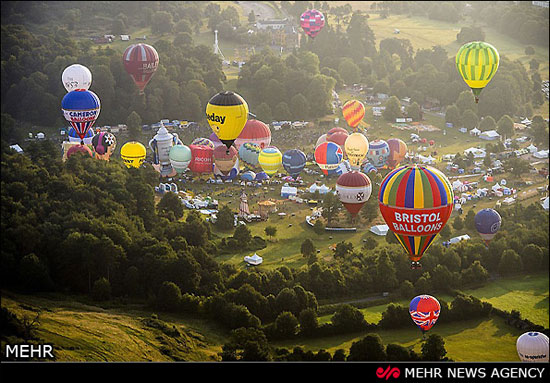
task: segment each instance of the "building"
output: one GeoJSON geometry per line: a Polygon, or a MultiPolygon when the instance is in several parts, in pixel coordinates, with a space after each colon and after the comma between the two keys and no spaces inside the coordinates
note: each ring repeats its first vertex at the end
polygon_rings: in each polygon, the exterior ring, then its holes
{"type": "Polygon", "coordinates": [[[550,4],[549,6],[550,1],[532,1],[532,5],[535,6],[546,8],[549,8],[550,4]]]}
{"type": "Polygon", "coordinates": [[[288,22],[288,19],[284,18],[286,19],[276,20],[277,19],[269,20],[260,20],[256,22],[256,28],[259,30],[269,30],[267,29],[277,30],[284,29],[288,22]]]}
{"type": "Polygon", "coordinates": [[[10,149],[12,149],[18,153],[23,153],[23,149],[17,144],[13,144],[15,145],[10,145],[10,149]]]}
{"type": "Polygon", "coordinates": [[[479,137],[480,138],[486,140],[495,140],[500,138],[500,134],[495,130],[488,130],[490,131],[485,131],[480,134],[479,137]]]}
{"type": "Polygon", "coordinates": [[[369,231],[377,235],[381,236],[385,236],[387,233],[389,229],[388,225],[374,225],[376,226],[372,226],[369,231]]]}
{"type": "Polygon", "coordinates": [[[256,253],[252,256],[246,256],[245,255],[244,260],[248,265],[255,266],[259,265],[263,262],[263,258],[259,256],[256,253]]]}

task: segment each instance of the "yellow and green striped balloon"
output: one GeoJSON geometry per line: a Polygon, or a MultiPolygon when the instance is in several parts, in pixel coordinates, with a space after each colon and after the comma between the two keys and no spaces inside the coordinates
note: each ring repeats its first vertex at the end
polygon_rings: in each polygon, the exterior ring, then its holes
{"type": "Polygon", "coordinates": [[[456,58],[456,62],[457,70],[463,78],[467,85],[471,88],[477,102],[482,89],[489,83],[498,69],[499,61],[499,54],[495,47],[485,42],[477,41],[467,43],[462,46],[457,53],[456,58]]]}

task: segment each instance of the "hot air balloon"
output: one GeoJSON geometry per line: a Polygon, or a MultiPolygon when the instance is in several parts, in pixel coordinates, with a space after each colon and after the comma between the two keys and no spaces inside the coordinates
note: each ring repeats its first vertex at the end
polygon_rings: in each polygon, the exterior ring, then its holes
{"type": "Polygon", "coordinates": [[[130,45],[125,51],[123,55],[123,64],[126,71],[132,78],[139,89],[141,94],[144,94],[144,89],[158,68],[159,58],[157,51],[150,45],[142,43],[130,45]]]}
{"type": "Polygon", "coordinates": [[[333,134],[341,132],[349,135],[349,133],[346,129],[339,127],[333,127],[335,128],[331,128],[326,134],[326,139],[329,140],[327,139],[333,135],[333,134]]]}
{"type": "Polygon", "coordinates": [[[216,135],[215,133],[211,133],[210,137],[209,135],[209,140],[213,143],[214,147],[214,149],[218,147],[219,146],[225,146],[219,139],[216,135]]]}
{"type": "Polygon", "coordinates": [[[79,143],[83,141],[85,145],[91,145],[94,134],[93,129],[88,129],[88,130],[85,135],[83,140],[80,138],[76,130],[72,127],[69,129],[68,136],[68,141],[72,143],[79,143]]]}
{"type": "Polygon", "coordinates": [[[296,149],[292,149],[287,151],[283,155],[282,160],[282,164],[287,173],[294,178],[297,178],[301,171],[304,169],[306,161],[306,155],[300,150],[296,149]]]}
{"type": "Polygon", "coordinates": [[[549,338],[545,334],[534,331],[527,332],[518,337],[516,344],[517,352],[519,357],[522,362],[549,362],[549,338]]]}
{"type": "Polygon", "coordinates": [[[315,38],[324,26],[325,24],[325,19],[323,14],[317,10],[313,9],[311,10],[307,10],[303,13],[300,18],[300,24],[306,34],[311,38],[315,38]]]}
{"type": "Polygon", "coordinates": [[[365,173],[376,172],[374,173],[378,172],[378,169],[374,166],[368,162],[365,162],[363,165],[363,172],[365,173]]]}
{"type": "Polygon", "coordinates": [[[247,181],[254,181],[256,176],[256,172],[255,174],[254,172],[249,170],[243,173],[240,178],[247,181]]]}
{"type": "Polygon", "coordinates": [[[245,142],[239,148],[238,152],[240,159],[248,165],[254,167],[258,165],[258,159],[261,149],[258,144],[254,143],[245,142]]]}
{"type": "Polygon", "coordinates": [[[427,139],[426,138],[422,138],[421,141],[421,143],[427,143],[427,139]]]}
{"type": "Polygon", "coordinates": [[[488,246],[493,237],[494,237],[500,228],[501,224],[501,217],[498,212],[490,208],[480,210],[475,217],[475,223],[476,229],[486,244],[488,246]]]}
{"type": "Polygon", "coordinates": [[[209,173],[213,172],[213,151],[214,151],[211,147],[202,145],[193,145],[192,143],[189,147],[192,154],[192,158],[188,166],[189,170],[196,174],[209,173]]]}
{"type": "Polygon", "coordinates": [[[91,129],[99,115],[101,106],[100,101],[96,94],[91,91],[85,90],[75,90],[66,94],[62,100],[62,110],[67,121],[69,121],[77,133],[81,140],[81,144],[84,144],[84,139],[89,129],[91,129]]]}
{"type": "Polygon", "coordinates": [[[411,261],[411,268],[421,268],[419,260],[449,219],[452,211],[454,198],[451,184],[443,173],[433,167],[415,164],[400,167],[390,172],[382,181],[379,192],[379,205],[381,213],[389,228],[396,236],[399,242],[408,253],[411,261]]]}
{"type": "Polygon", "coordinates": [[[95,152],[96,152],[96,157],[100,159],[108,160],[114,151],[116,147],[116,143],[117,143],[115,135],[109,132],[99,132],[93,136],[91,142],[95,152]]]}
{"type": "Polygon", "coordinates": [[[354,219],[367,200],[369,199],[372,191],[372,187],[370,179],[363,173],[356,171],[351,171],[340,176],[336,183],[336,192],[340,200],[349,213],[350,213],[354,219]]]}
{"type": "Polygon", "coordinates": [[[248,105],[244,99],[239,95],[233,92],[227,91],[214,95],[209,101],[206,108],[206,117],[211,128],[218,137],[222,143],[224,143],[228,150],[241,133],[247,121],[248,115],[248,105]]]}
{"type": "Polygon", "coordinates": [[[261,150],[262,149],[269,146],[271,142],[271,132],[269,128],[266,124],[259,120],[251,119],[252,120],[247,120],[245,125],[239,136],[235,139],[234,146],[239,150],[241,145],[246,142],[258,144],[261,150]]]}
{"type": "Polygon", "coordinates": [[[389,156],[387,160],[387,164],[390,169],[393,169],[400,164],[405,157],[408,150],[407,145],[402,140],[395,138],[390,138],[387,142],[389,149],[389,156]]]}
{"type": "Polygon", "coordinates": [[[237,161],[237,150],[232,145],[229,149],[229,153],[228,154],[225,145],[215,148],[213,152],[213,156],[214,162],[217,168],[223,175],[227,175],[231,170],[234,166],[237,161]]]}
{"type": "Polygon", "coordinates": [[[321,169],[324,174],[327,175],[329,170],[335,170],[339,165],[342,161],[343,157],[343,152],[340,146],[332,142],[325,142],[316,147],[314,154],[316,163],[321,169]]]}
{"type": "Polygon", "coordinates": [[[184,173],[188,166],[192,158],[191,150],[188,146],[184,145],[175,145],[170,148],[169,156],[170,162],[172,166],[176,171],[180,175],[184,173]]]}
{"type": "Polygon", "coordinates": [[[389,146],[387,142],[383,140],[377,140],[369,142],[369,149],[367,153],[366,157],[370,163],[378,169],[379,169],[385,166],[390,154],[389,146]]]}
{"type": "Polygon", "coordinates": [[[350,135],[346,132],[347,133],[340,132],[336,132],[332,134],[329,136],[327,133],[327,141],[329,142],[333,142],[337,144],[343,149],[344,149],[346,140],[349,136],[350,135]]]}
{"type": "Polygon", "coordinates": [[[266,180],[270,178],[266,173],[262,171],[262,172],[257,173],[255,177],[255,181],[261,181],[266,180]]]}
{"type": "Polygon", "coordinates": [[[201,137],[197,137],[199,138],[195,138],[191,143],[191,145],[203,146],[207,146],[213,149],[215,149],[215,145],[214,144],[210,139],[201,137]]]}
{"type": "Polygon", "coordinates": [[[348,136],[345,142],[344,148],[348,158],[350,162],[351,167],[356,170],[360,169],[361,164],[367,153],[369,148],[369,143],[367,138],[361,133],[355,132],[348,136]]]}
{"type": "Polygon", "coordinates": [[[497,71],[499,64],[499,54],[495,47],[488,43],[479,41],[465,43],[456,54],[456,66],[459,73],[467,84],[472,90],[475,97],[475,102],[478,103],[480,94],[482,90],[491,80],[497,71]]]}
{"type": "Polygon", "coordinates": [[[121,148],[120,154],[123,161],[125,165],[129,168],[133,167],[138,168],[142,165],[145,159],[146,155],[146,149],[144,145],[136,141],[131,141],[124,144],[121,148]]]}
{"type": "Polygon", "coordinates": [[[67,150],[67,158],[71,157],[73,154],[78,153],[84,153],[90,156],[91,157],[93,157],[93,153],[89,147],[85,145],[79,144],[80,145],[75,145],[71,147],[67,150]]]}
{"type": "Polygon", "coordinates": [[[315,149],[316,148],[321,144],[325,142],[327,142],[327,134],[324,134],[320,136],[317,141],[315,145],[315,149]]]}
{"type": "Polygon", "coordinates": [[[271,146],[268,147],[263,149],[262,150],[259,155],[258,160],[261,167],[266,174],[270,176],[274,175],[278,171],[282,164],[282,155],[278,148],[271,146]]]}
{"type": "Polygon", "coordinates": [[[435,145],[435,141],[433,140],[431,140],[428,142],[430,146],[434,146],[435,145]]]}
{"type": "Polygon", "coordinates": [[[414,323],[424,332],[430,330],[437,320],[439,316],[441,307],[439,302],[435,297],[428,295],[419,295],[412,299],[409,306],[409,313],[414,323]]]}
{"type": "Polygon", "coordinates": [[[354,131],[356,131],[356,128],[362,120],[365,114],[365,109],[364,104],[357,100],[348,100],[342,108],[342,113],[346,121],[350,127],[354,128],[354,131]]]}
{"type": "Polygon", "coordinates": [[[82,65],[78,64],[74,64],[69,66],[63,71],[62,76],[62,82],[65,88],[68,92],[78,89],[84,90],[88,90],[90,88],[92,80],[92,75],[89,69],[82,65]]]}

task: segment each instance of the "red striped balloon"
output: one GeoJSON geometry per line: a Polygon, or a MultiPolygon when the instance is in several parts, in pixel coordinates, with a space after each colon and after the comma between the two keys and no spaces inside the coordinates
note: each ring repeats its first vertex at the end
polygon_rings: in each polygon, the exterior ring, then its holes
{"type": "Polygon", "coordinates": [[[271,145],[271,132],[269,128],[266,124],[259,120],[251,119],[252,120],[247,120],[245,125],[239,136],[235,139],[234,144],[237,150],[239,150],[241,145],[246,142],[254,143],[260,146],[261,150],[271,145]]]}
{"type": "Polygon", "coordinates": [[[352,171],[343,174],[339,177],[336,183],[336,191],[340,200],[344,206],[353,217],[357,215],[365,203],[370,197],[372,190],[371,180],[363,173],[356,171],[352,171]]]}
{"type": "Polygon", "coordinates": [[[356,100],[350,100],[343,105],[342,112],[344,117],[349,126],[355,129],[359,124],[362,120],[365,114],[365,107],[360,101],[356,100]]]}
{"type": "Polygon", "coordinates": [[[157,69],[158,68],[159,58],[157,51],[151,45],[141,43],[130,45],[125,51],[123,55],[123,63],[126,71],[133,79],[135,83],[140,90],[140,94],[143,94],[144,89],[157,69]]]}

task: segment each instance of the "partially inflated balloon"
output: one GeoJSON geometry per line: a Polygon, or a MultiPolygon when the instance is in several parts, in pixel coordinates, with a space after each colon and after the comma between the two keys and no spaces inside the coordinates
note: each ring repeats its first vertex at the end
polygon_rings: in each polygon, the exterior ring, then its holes
{"type": "Polygon", "coordinates": [[[300,150],[296,149],[292,149],[285,152],[282,159],[282,164],[285,170],[294,178],[296,178],[304,168],[306,163],[306,155],[300,150]]]}
{"type": "Polygon", "coordinates": [[[258,159],[261,149],[259,145],[255,143],[245,142],[240,147],[238,152],[240,159],[248,165],[254,167],[258,165],[258,159]]]}
{"type": "Polygon", "coordinates": [[[346,129],[339,127],[333,127],[335,128],[331,128],[326,134],[326,140],[328,140],[333,134],[341,132],[346,134],[349,135],[349,133],[346,129]]]}
{"type": "Polygon", "coordinates": [[[341,132],[337,132],[332,134],[329,136],[327,133],[327,141],[329,142],[333,142],[337,144],[343,149],[344,149],[346,140],[349,136],[350,135],[346,132],[347,133],[341,132]]]}
{"type": "Polygon", "coordinates": [[[241,145],[246,142],[258,144],[261,150],[262,149],[270,145],[271,141],[271,132],[269,128],[266,124],[259,120],[251,119],[252,120],[247,120],[241,132],[235,141],[234,146],[239,150],[241,145]]]}
{"type": "Polygon", "coordinates": [[[470,88],[471,88],[477,104],[482,89],[491,81],[497,70],[499,65],[499,54],[495,47],[488,43],[479,41],[465,43],[456,54],[456,66],[459,73],[470,88]]]}
{"type": "Polygon", "coordinates": [[[210,137],[209,135],[209,140],[213,143],[214,147],[214,149],[218,147],[219,146],[225,146],[219,139],[216,135],[215,133],[211,133],[210,137]]]}
{"type": "Polygon", "coordinates": [[[83,153],[88,155],[93,158],[93,154],[91,150],[85,145],[75,145],[68,149],[67,154],[67,158],[71,157],[73,154],[78,153],[83,153]]]}
{"type": "Polygon", "coordinates": [[[500,228],[501,224],[501,217],[498,212],[490,208],[480,210],[475,217],[475,223],[476,229],[484,241],[488,245],[500,228]]]}
{"type": "Polygon", "coordinates": [[[260,153],[258,159],[260,165],[263,170],[266,174],[270,176],[274,174],[278,171],[282,164],[282,155],[278,148],[271,146],[263,149],[260,153]]]}
{"type": "Polygon", "coordinates": [[[393,169],[401,163],[405,157],[407,153],[408,149],[406,144],[401,140],[396,138],[392,138],[387,141],[389,151],[389,155],[387,160],[387,164],[390,169],[393,169]]]}
{"type": "Polygon", "coordinates": [[[412,299],[409,306],[409,313],[414,323],[423,331],[429,331],[439,318],[441,308],[440,304],[435,297],[428,295],[419,295],[412,299]]]}
{"type": "Polygon", "coordinates": [[[349,160],[350,164],[354,169],[358,170],[369,149],[369,143],[367,138],[361,133],[355,132],[348,136],[345,142],[345,151],[349,160]]]}
{"type": "Polygon", "coordinates": [[[339,165],[343,159],[343,152],[340,146],[332,142],[325,142],[316,147],[314,155],[316,163],[320,168],[325,175],[328,175],[328,171],[337,169],[339,165]]]}
{"type": "Polygon", "coordinates": [[[123,64],[126,71],[132,78],[139,89],[141,94],[144,94],[144,89],[158,68],[159,58],[157,51],[151,45],[141,43],[130,45],[125,51],[123,55],[123,64]]]}
{"type": "Polygon", "coordinates": [[[195,174],[210,173],[213,171],[213,151],[215,150],[208,146],[200,145],[195,145],[191,144],[189,147],[192,154],[192,158],[188,166],[189,170],[195,174]]]}
{"type": "Polygon", "coordinates": [[[372,187],[370,179],[363,173],[356,171],[351,171],[340,176],[336,183],[336,191],[340,201],[352,216],[355,217],[368,199],[369,199],[372,191],[372,187]]]}
{"type": "Polygon", "coordinates": [[[138,168],[142,165],[145,159],[146,155],[146,149],[144,145],[136,141],[132,141],[124,144],[121,148],[121,157],[125,165],[129,168],[133,167],[138,168]]]}
{"type": "Polygon", "coordinates": [[[191,150],[188,146],[184,145],[175,145],[170,148],[169,156],[170,162],[172,166],[176,171],[180,175],[184,173],[188,166],[192,158],[191,150]]]}
{"type": "Polygon", "coordinates": [[[365,107],[360,101],[356,100],[350,100],[343,105],[342,112],[344,117],[349,126],[353,128],[356,128],[362,120],[365,114],[365,107]]]}
{"type": "Polygon", "coordinates": [[[534,331],[533,331],[522,334],[516,341],[517,352],[519,357],[522,362],[538,362],[549,363],[549,338],[545,334],[534,331]]]}
{"type": "Polygon", "coordinates": [[[452,212],[454,199],[452,187],[446,176],[441,172],[433,167],[420,165],[406,165],[389,172],[382,182],[379,191],[379,205],[381,213],[389,228],[396,236],[399,242],[408,253],[412,263],[410,268],[420,268],[419,260],[449,219],[452,212]]]}
{"type": "Polygon", "coordinates": [[[78,64],[74,64],[69,66],[63,71],[62,76],[62,82],[65,88],[68,92],[78,89],[88,90],[90,88],[92,80],[92,75],[89,69],[82,65],[78,64]]]}
{"type": "Polygon", "coordinates": [[[213,154],[214,158],[214,162],[219,171],[224,175],[228,174],[234,166],[237,161],[237,150],[232,145],[229,149],[229,153],[228,154],[225,145],[223,146],[219,146],[214,149],[213,154]]]}
{"type": "Polygon", "coordinates": [[[206,116],[211,129],[226,146],[228,151],[231,146],[241,133],[247,121],[248,115],[248,105],[242,97],[234,92],[226,91],[214,95],[209,101],[206,108],[206,116]]]}
{"type": "Polygon", "coordinates": [[[324,134],[320,136],[317,141],[315,145],[315,147],[317,147],[321,144],[325,142],[327,142],[327,134],[324,134]]]}
{"type": "Polygon", "coordinates": [[[306,34],[311,38],[315,38],[324,26],[325,24],[325,18],[323,14],[317,10],[313,9],[311,10],[307,10],[301,15],[300,20],[300,24],[306,34]]]}
{"type": "Polygon", "coordinates": [[[114,151],[116,147],[116,143],[117,143],[115,135],[109,132],[100,132],[93,136],[92,141],[92,145],[96,153],[96,157],[100,159],[108,160],[114,151]]]}

